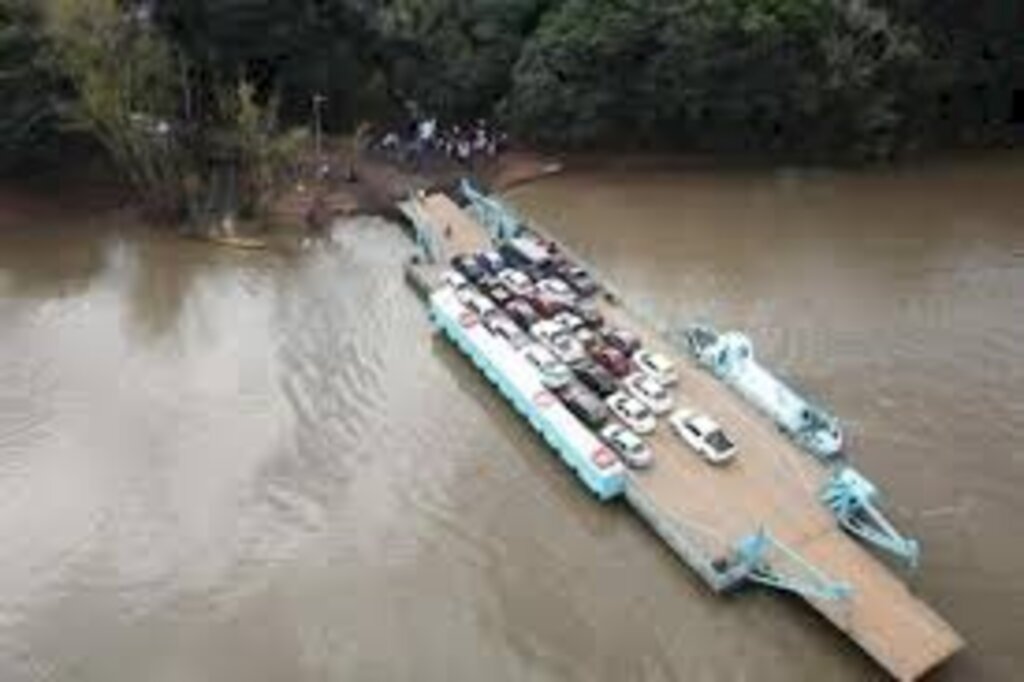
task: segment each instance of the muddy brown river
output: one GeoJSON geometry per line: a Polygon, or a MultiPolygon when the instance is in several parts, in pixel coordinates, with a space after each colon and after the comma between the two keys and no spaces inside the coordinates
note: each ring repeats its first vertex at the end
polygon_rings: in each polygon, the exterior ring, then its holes
{"type": "MultiPolygon", "coordinates": [[[[402,281],[400,265],[413,248],[399,229],[374,218],[338,225],[331,245],[245,254],[177,240],[104,214],[73,219],[3,217],[0,242],[0,678],[4,682],[272,682],[304,680],[881,680],[881,672],[853,646],[797,601],[757,590],[716,598],[620,505],[597,505],[459,355],[431,335],[421,304],[402,281]]],[[[910,583],[967,638],[970,647],[933,676],[937,680],[1015,680],[1024,675],[1021,624],[1024,620],[1024,234],[1024,156],[1003,156],[882,172],[577,171],[512,192],[514,204],[564,239],[647,313],[672,324],[700,318],[747,330],[764,360],[844,418],[853,459],[886,492],[895,521],[924,542],[923,566],[910,583]]]]}

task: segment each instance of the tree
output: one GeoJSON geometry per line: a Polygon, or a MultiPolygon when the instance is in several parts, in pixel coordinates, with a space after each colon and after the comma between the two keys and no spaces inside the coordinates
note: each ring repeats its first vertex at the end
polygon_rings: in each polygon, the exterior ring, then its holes
{"type": "Polygon", "coordinates": [[[543,143],[642,145],[664,144],[743,153],[829,151],[842,147],[874,155],[896,143],[901,116],[899,94],[913,75],[919,55],[912,36],[891,21],[887,13],[858,0],[677,0],[669,3],[656,0],[568,0],[548,15],[527,43],[514,70],[513,85],[503,108],[508,121],[522,134],[543,143]]]}
{"type": "Polygon", "coordinates": [[[0,0],[0,171],[8,169],[29,158],[36,157],[50,146],[55,137],[62,86],[53,64],[47,41],[40,25],[40,19],[35,3],[30,0],[0,0]]]}
{"type": "Polygon", "coordinates": [[[383,63],[392,81],[392,86],[403,98],[415,101],[428,111],[448,118],[461,119],[490,115],[511,84],[512,70],[524,42],[535,29],[544,13],[553,3],[549,0],[386,0],[371,16],[371,24],[377,35],[383,63]]]}
{"type": "Polygon", "coordinates": [[[153,214],[161,218],[175,219],[185,214],[188,199],[187,190],[188,157],[183,140],[183,131],[176,125],[180,75],[170,46],[145,17],[117,0],[45,0],[45,27],[60,63],[74,90],[74,105],[68,113],[72,123],[95,137],[135,188],[153,214]]]}

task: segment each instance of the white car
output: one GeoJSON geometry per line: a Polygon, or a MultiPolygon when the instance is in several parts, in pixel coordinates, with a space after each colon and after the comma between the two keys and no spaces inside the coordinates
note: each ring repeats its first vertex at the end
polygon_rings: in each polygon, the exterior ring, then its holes
{"type": "Polygon", "coordinates": [[[552,297],[569,304],[574,304],[578,298],[574,290],[563,280],[556,278],[550,277],[540,280],[537,284],[537,289],[542,292],[552,297]]]}
{"type": "Polygon", "coordinates": [[[585,349],[591,349],[597,345],[599,341],[598,335],[592,330],[586,327],[581,327],[574,332],[575,337],[585,349]]]}
{"type": "Polygon", "coordinates": [[[669,423],[678,436],[707,461],[713,464],[726,464],[735,457],[736,446],[725,434],[721,427],[712,419],[706,415],[698,413],[692,410],[680,409],[669,417],[669,423]]]}
{"type": "Polygon", "coordinates": [[[644,468],[650,466],[653,461],[653,456],[651,451],[637,434],[622,425],[616,423],[612,423],[605,426],[600,432],[600,436],[619,457],[631,468],[644,468]]]}
{"type": "Polygon", "coordinates": [[[497,275],[499,281],[506,286],[511,293],[518,297],[523,297],[529,295],[533,290],[533,282],[526,274],[518,270],[511,268],[506,268],[497,275]]]}
{"type": "Polygon", "coordinates": [[[677,376],[674,364],[668,358],[661,354],[644,349],[640,349],[633,354],[632,360],[639,370],[652,377],[664,386],[669,386],[677,383],[677,376]]]}
{"type": "Polygon", "coordinates": [[[586,350],[577,339],[563,330],[561,326],[552,320],[544,320],[533,325],[530,330],[531,334],[542,343],[563,362],[571,365],[584,362],[587,358],[586,350]]]}
{"type": "Polygon", "coordinates": [[[626,377],[622,382],[624,388],[638,400],[648,407],[657,415],[661,415],[671,411],[673,404],[673,398],[662,384],[650,376],[641,372],[636,372],[626,377]]]}
{"type": "Polygon", "coordinates": [[[509,317],[504,314],[499,312],[495,312],[484,318],[484,326],[495,336],[504,340],[516,350],[523,348],[532,343],[528,335],[521,330],[509,317]]]}
{"type": "Polygon", "coordinates": [[[606,403],[613,414],[621,420],[635,432],[642,435],[650,434],[656,429],[656,418],[649,408],[634,398],[619,390],[607,398],[606,403]]]}
{"type": "Polygon", "coordinates": [[[462,304],[481,317],[483,317],[496,311],[496,306],[489,298],[474,289],[470,287],[464,287],[456,290],[456,297],[462,304]]]}
{"type": "Polygon", "coordinates": [[[566,386],[572,379],[572,372],[567,366],[556,359],[549,350],[538,344],[532,344],[522,349],[522,356],[540,373],[542,381],[546,388],[553,390],[566,386]]]}
{"type": "Polygon", "coordinates": [[[584,327],[584,321],[579,316],[567,311],[563,311],[555,315],[551,320],[556,323],[566,332],[574,332],[584,327]]]}
{"type": "Polygon", "coordinates": [[[468,279],[458,271],[454,270],[445,270],[442,274],[442,282],[447,285],[456,290],[460,289],[468,285],[469,283],[468,279]]]}

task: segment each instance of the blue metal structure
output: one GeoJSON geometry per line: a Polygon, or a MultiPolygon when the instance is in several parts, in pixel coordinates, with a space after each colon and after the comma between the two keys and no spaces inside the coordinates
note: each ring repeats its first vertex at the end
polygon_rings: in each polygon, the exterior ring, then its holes
{"type": "Polygon", "coordinates": [[[460,191],[469,203],[472,214],[489,232],[493,241],[501,242],[518,236],[524,224],[509,207],[499,200],[476,189],[468,179],[463,179],[460,183],[460,191]]]}
{"type": "Polygon", "coordinates": [[[821,499],[834,513],[841,526],[854,535],[891,554],[903,561],[912,569],[917,567],[920,552],[918,542],[899,533],[876,505],[880,497],[876,488],[870,481],[850,467],[842,467],[835,471],[821,493],[821,499]]]}
{"type": "Polygon", "coordinates": [[[737,544],[735,561],[726,572],[726,582],[730,585],[737,585],[745,581],[759,584],[796,594],[809,599],[836,600],[848,599],[853,589],[845,583],[832,579],[797,553],[762,528],[755,533],[744,538],[737,544]]]}
{"type": "Polygon", "coordinates": [[[759,363],[755,357],[751,341],[743,334],[736,332],[719,333],[710,325],[692,325],[682,333],[682,342],[699,363],[767,415],[799,445],[820,458],[827,459],[838,455],[842,447],[842,433],[837,419],[820,407],[811,403],[759,363]]]}

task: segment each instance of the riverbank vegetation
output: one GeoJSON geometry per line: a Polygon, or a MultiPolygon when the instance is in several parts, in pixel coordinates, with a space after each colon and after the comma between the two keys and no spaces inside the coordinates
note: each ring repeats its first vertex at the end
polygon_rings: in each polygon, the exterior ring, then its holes
{"type": "Polygon", "coordinates": [[[1024,121],[1024,10],[1017,0],[407,0],[177,0],[0,0],[0,165],[8,169],[37,158],[53,159],[71,137],[96,142],[159,212],[180,216],[202,214],[229,187],[248,211],[258,212],[304,141],[294,128],[309,130],[315,108],[328,132],[347,133],[367,124],[396,125],[414,108],[445,121],[496,120],[521,143],[561,149],[650,149],[837,159],[878,159],[927,148],[1016,143],[1024,121]]]}

